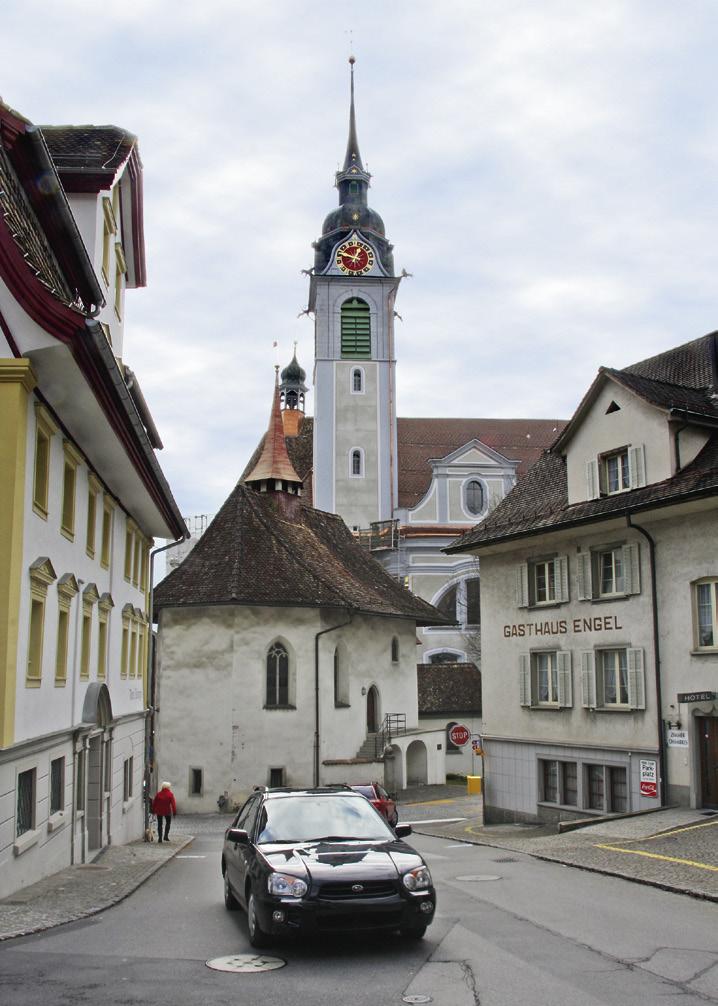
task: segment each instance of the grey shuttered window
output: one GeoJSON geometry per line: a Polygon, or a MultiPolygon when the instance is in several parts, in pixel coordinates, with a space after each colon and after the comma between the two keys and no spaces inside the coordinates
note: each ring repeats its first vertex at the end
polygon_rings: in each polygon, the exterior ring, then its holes
{"type": "Polygon", "coordinates": [[[628,662],[628,695],[630,707],[634,709],[645,709],[645,686],[643,660],[643,653],[642,649],[633,648],[627,650],[628,662]]]}
{"type": "Polygon", "coordinates": [[[582,681],[582,706],[585,708],[595,708],[597,704],[596,697],[596,685],[595,656],[594,651],[583,651],[581,655],[582,681]]]}
{"type": "Polygon", "coordinates": [[[351,298],[343,303],[341,309],[341,358],[346,359],[369,359],[371,355],[371,333],[370,310],[369,305],[364,301],[358,298],[351,298]]]}
{"type": "Polygon", "coordinates": [[[557,667],[558,703],[560,707],[570,708],[573,704],[572,689],[571,660],[571,655],[570,651],[557,651],[557,667]]]}
{"type": "Polygon", "coordinates": [[[631,489],[643,487],[646,485],[646,477],[645,448],[643,444],[635,447],[630,447],[628,451],[629,485],[631,489]]]}
{"type": "Polygon", "coordinates": [[[532,706],[531,691],[531,678],[530,655],[527,653],[521,653],[519,659],[519,683],[520,705],[526,707],[532,706]]]}
{"type": "Polygon", "coordinates": [[[516,602],[518,607],[528,607],[529,603],[529,580],[528,563],[523,563],[517,567],[516,574],[516,602]]]}
{"type": "Polygon", "coordinates": [[[640,553],[638,543],[630,543],[622,547],[623,566],[624,586],[624,590],[627,595],[640,594],[640,553]]]}

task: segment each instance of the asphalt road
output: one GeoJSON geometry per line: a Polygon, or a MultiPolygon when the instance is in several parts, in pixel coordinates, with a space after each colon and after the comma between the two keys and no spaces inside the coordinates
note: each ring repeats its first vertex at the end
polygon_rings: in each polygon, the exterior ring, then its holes
{"type": "Polygon", "coordinates": [[[100,916],[0,945],[0,1003],[15,1006],[160,1004],[170,1006],[213,1006],[217,1003],[307,1006],[399,1004],[405,996],[429,996],[437,1006],[599,1006],[648,1006],[679,997],[682,1006],[718,1001],[718,917],[715,904],[537,860],[523,854],[418,835],[413,842],[429,860],[439,894],[439,914],[422,942],[405,942],[397,937],[343,939],[286,943],[266,952],[287,962],[280,970],[243,975],[208,970],[205,960],[227,955],[249,953],[244,915],[224,910],[219,866],[220,825],[207,830],[125,901],[100,916]]]}

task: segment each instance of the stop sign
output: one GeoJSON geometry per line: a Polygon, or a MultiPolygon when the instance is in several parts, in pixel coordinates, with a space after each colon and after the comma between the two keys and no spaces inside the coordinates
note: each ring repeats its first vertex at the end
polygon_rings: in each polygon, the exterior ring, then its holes
{"type": "Polygon", "coordinates": [[[456,724],[449,730],[449,738],[452,744],[459,747],[466,745],[470,738],[470,732],[466,726],[460,724],[456,724]]]}

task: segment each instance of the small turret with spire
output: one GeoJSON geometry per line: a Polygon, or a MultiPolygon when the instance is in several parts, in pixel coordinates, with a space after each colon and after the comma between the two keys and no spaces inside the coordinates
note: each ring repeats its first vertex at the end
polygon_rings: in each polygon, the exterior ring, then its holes
{"type": "Polygon", "coordinates": [[[308,389],[304,382],[306,378],[306,372],[299,364],[296,353],[297,342],[294,342],[294,354],[291,361],[281,372],[281,382],[279,386],[283,425],[285,436],[297,436],[300,431],[304,416],[305,408],[305,396],[308,389]]]}
{"type": "Polygon", "coordinates": [[[293,467],[287,452],[280,402],[279,367],[275,365],[275,386],[272,407],[268,429],[265,435],[260,456],[252,469],[243,479],[244,483],[251,486],[261,492],[284,492],[297,495],[301,493],[303,483],[293,467]]]}

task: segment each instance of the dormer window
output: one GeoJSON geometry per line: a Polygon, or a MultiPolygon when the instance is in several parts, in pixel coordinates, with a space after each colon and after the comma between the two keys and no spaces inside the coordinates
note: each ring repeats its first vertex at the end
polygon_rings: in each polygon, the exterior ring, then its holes
{"type": "Polygon", "coordinates": [[[622,492],[630,488],[630,476],[629,471],[628,448],[603,456],[602,464],[606,495],[610,495],[622,492]]]}
{"type": "Polygon", "coordinates": [[[617,495],[646,485],[645,449],[643,445],[625,447],[601,454],[597,457],[586,462],[587,499],[594,499],[600,496],[617,495]]]}

